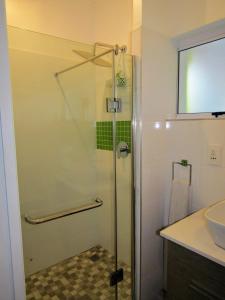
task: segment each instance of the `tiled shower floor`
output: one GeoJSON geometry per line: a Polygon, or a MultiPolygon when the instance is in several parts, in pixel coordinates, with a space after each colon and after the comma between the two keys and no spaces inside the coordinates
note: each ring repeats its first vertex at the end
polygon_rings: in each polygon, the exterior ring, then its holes
{"type": "MultiPolygon", "coordinates": [[[[65,299],[72,300],[111,300],[115,299],[115,287],[109,287],[109,274],[114,268],[114,258],[109,252],[100,246],[97,246],[89,250],[78,255],[63,261],[55,265],[29,276],[26,280],[27,300],[36,300],[40,299],[47,300],[61,300],[65,299]]],[[[130,267],[123,263],[120,263],[120,267],[124,268],[124,280],[118,284],[118,299],[123,300],[131,300],[131,272],[130,267]]]]}

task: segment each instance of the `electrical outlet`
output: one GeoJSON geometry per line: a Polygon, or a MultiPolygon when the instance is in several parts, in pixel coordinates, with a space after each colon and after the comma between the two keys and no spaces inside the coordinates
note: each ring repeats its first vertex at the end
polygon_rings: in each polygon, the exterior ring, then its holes
{"type": "Polygon", "coordinates": [[[220,145],[209,145],[208,148],[208,164],[213,165],[221,166],[222,162],[222,146],[220,145]]]}

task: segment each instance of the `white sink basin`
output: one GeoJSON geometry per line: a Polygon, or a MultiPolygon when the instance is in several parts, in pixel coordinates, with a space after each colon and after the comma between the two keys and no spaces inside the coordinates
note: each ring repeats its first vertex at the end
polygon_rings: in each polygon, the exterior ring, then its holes
{"type": "Polygon", "coordinates": [[[225,249],[225,200],[223,201],[218,203],[208,208],[205,213],[205,216],[207,220],[209,230],[216,245],[217,245],[225,249]]]}

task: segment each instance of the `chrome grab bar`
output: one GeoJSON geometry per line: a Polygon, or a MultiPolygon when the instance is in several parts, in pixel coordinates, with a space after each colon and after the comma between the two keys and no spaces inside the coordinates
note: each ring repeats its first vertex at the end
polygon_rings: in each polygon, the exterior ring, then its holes
{"type": "Polygon", "coordinates": [[[54,213],[50,215],[42,216],[38,217],[34,217],[27,215],[24,216],[25,221],[29,223],[30,224],[39,224],[54,220],[67,216],[82,212],[84,211],[93,209],[99,207],[103,205],[103,201],[101,199],[97,198],[98,199],[95,199],[93,203],[84,205],[79,207],[54,213]]]}

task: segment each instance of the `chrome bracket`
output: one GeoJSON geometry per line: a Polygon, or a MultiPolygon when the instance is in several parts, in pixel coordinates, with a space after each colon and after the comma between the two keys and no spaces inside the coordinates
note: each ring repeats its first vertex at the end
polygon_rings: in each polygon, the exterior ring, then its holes
{"type": "Polygon", "coordinates": [[[114,286],[118,284],[119,282],[123,281],[124,277],[124,273],[123,268],[121,268],[117,270],[116,271],[111,273],[110,276],[110,286],[114,286]]]}
{"type": "Polygon", "coordinates": [[[106,108],[107,112],[112,113],[117,112],[121,112],[122,110],[122,102],[120,98],[106,98],[106,108]]]}

